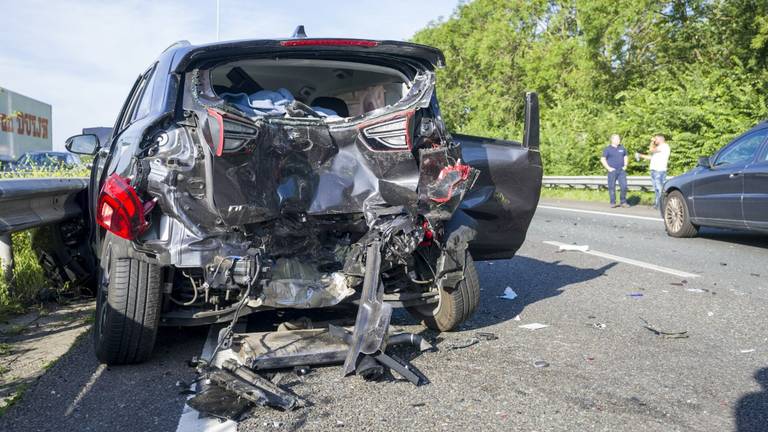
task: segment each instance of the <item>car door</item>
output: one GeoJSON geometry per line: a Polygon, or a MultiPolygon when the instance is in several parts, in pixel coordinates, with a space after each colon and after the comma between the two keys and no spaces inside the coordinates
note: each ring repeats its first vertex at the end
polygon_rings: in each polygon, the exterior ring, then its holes
{"type": "Polygon", "coordinates": [[[763,231],[768,231],[768,143],[764,143],[762,151],[758,155],[757,159],[746,167],[744,171],[744,191],[742,204],[743,208],[745,222],[748,228],[763,231]]]}
{"type": "Polygon", "coordinates": [[[700,171],[697,175],[693,188],[693,197],[695,222],[708,225],[737,228],[745,228],[742,200],[744,188],[744,175],[745,169],[753,160],[768,135],[768,127],[748,132],[735,140],[718,152],[712,159],[711,166],[700,171]]]}
{"type": "Polygon", "coordinates": [[[454,140],[461,145],[464,162],[481,171],[472,189],[466,195],[446,227],[449,232],[462,225],[472,228],[478,233],[468,246],[474,260],[503,259],[512,257],[523,243],[530,223],[538,204],[541,189],[543,169],[539,146],[539,129],[538,102],[535,94],[529,93],[526,97],[525,129],[523,143],[465,135],[453,135],[454,140]]]}

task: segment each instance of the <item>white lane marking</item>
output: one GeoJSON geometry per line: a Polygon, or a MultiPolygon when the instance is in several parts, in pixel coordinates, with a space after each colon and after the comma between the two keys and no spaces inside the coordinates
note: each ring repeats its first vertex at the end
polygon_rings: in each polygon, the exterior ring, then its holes
{"type": "Polygon", "coordinates": [[[629,218],[633,219],[653,221],[658,222],[663,222],[663,219],[651,217],[631,215],[598,211],[587,210],[562,207],[551,206],[545,205],[538,205],[538,208],[566,211],[589,214],[601,215],[605,216],[616,217],[629,218]]]}
{"type": "MultiPolygon", "coordinates": [[[[176,432],[231,432],[237,430],[237,422],[229,420],[222,422],[215,418],[209,417],[200,417],[200,413],[189,406],[185,403],[179,422],[177,426],[176,432]]],[[[210,329],[202,351],[201,358],[207,359],[213,352],[217,343],[219,331],[222,326],[216,325],[212,325],[210,329]]],[[[190,389],[194,391],[198,384],[193,384],[190,389]]],[[[195,395],[190,395],[188,399],[192,398],[195,395]]]]}
{"type": "MultiPolygon", "coordinates": [[[[594,250],[586,250],[588,251],[583,251],[583,253],[599,257],[606,259],[631,265],[655,271],[669,274],[683,278],[696,278],[701,275],[686,272],[665,267],[632,259],[614,255],[594,250]]],[[[559,247],[567,244],[555,241],[544,241],[543,243],[554,246],[559,247]]]]}

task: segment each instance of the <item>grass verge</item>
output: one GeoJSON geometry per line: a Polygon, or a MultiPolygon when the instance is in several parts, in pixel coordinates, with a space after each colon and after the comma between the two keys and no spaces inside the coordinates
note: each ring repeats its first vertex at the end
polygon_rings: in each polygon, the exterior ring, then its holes
{"type": "MultiPolygon", "coordinates": [[[[561,199],[583,201],[602,202],[609,203],[608,190],[580,189],[564,188],[542,187],[541,194],[541,198],[561,199]]],[[[627,197],[628,201],[631,205],[644,205],[651,206],[654,204],[655,196],[653,192],[637,191],[628,191],[627,197]]]]}

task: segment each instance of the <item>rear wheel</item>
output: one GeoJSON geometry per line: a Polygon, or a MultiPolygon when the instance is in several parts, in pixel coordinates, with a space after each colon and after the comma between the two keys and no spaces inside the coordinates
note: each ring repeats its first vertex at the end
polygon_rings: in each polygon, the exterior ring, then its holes
{"type": "Polygon", "coordinates": [[[407,309],[411,315],[420,320],[429,328],[440,331],[450,331],[455,329],[462,323],[471,317],[479,305],[480,297],[480,286],[478,277],[472,257],[467,253],[465,262],[464,277],[454,288],[441,290],[438,305],[431,304],[419,306],[409,307],[407,309]]]}
{"type": "Polygon", "coordinates": [[[96,318],[94,326],[94,339],[96,355],[100,361],[109,365],[139,363],[148,359],[152,353],[158,328],[161,308],[161,267],[120,255],[120,246],[116,241],[110,242],[105,239],[104,248],[99,273],[96,318]]]}
{"type": "Polygon", "coordinates": [[[698,228],[690,222],[690,215],[683,195],[678,191],[672,191],[666,198],[664,202],[664,207],[663,214],[666,231],[670,236],[679,238],[690,237],[694,237],[698,232],[698,228]]]}

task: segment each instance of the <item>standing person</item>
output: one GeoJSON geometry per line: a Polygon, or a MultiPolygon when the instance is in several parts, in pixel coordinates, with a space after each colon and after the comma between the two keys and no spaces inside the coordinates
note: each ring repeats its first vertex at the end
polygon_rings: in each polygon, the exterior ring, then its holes
{"type": "Polygon", "coordinates": [[[603,150],[603,154],[600,160],[602,164],[608,172],[607,175],[610,203],[612,208],[619,207],[629,207],[626,199],[627,191],[627,184],[626,169],[628,162],[627,151],[621,143],[620,135],[614,134],[610,138],[612,143],[603,150]],[[615,187],[617,179],[620,187],[620,204],[616,204],[615,187]]]}
{"type": "Polygon", "coordinates": [[[649,150],[649,154],[636,153],[636,157],[638,157],[646,160],[650,160],[650,173],[655,194],[655,200],[654,209],[660,209],[663,186],[666,179],[667,166],[671,150],[663,135],[657,134],[651,140],[649,150]]]}

